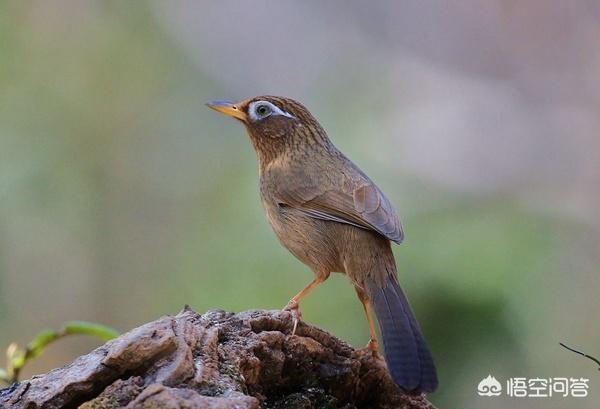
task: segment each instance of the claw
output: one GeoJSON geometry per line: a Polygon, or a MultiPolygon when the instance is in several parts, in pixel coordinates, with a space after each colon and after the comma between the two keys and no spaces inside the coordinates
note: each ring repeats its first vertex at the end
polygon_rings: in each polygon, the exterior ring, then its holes
{"type": "Polygon", "coordinates": [[[283,308],[283,311],[289,311],[292,315],[294,320],[293,327],[291,335],[295,335],[299,321],[300,321],[302,316],[299,307],[298,303],[294,300],[290,300],[287,305],[283,308]]]}
{"type": "Polygon", "coordinates": [[[374,339],[371,339],[364,348],[359,349],[358,352],[359,355],[362,356],[369,354],[374,358],[377,359],[382,359],[382,358],[379,352],[378,341],[374,339]]]}
{"type": "Polygon", "coordinates": [[[379,351],[378,341],[375,339],[370,339],[367,345],[366,346],[367,349],[371,351],[373,357],[379,359],[381,358],[379,351]]]}

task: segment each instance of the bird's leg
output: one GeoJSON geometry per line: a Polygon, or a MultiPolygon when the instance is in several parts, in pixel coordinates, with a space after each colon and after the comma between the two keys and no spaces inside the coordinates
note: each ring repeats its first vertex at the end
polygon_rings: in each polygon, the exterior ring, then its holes
{"type": "Polygon", "coordinates": [[[283,309],[285,311],[290,311],[293,315],[294,319],[294,323],[292,333],[293,336],[296,331],[298,323],[301,318],[301,313],[299,309],[299,302],[311,291],[317,286],[326,280],[329,275],[328,273],[326,276],[317,275],[317,277],[290,300],[287,304],[283,309]]]}
{"type": "Polygon", "coordinates": [[[370,339],[367,345],[366,344],[366,348],[371,351],[373,356],[376,358],[380,358],[379,352],[379,348],[375,326],[375,322],[371,313],[371,308],[370,303],[363,289],[355,285],[356,292],[363,306],[368,323],[370,332],[370,339]]]}

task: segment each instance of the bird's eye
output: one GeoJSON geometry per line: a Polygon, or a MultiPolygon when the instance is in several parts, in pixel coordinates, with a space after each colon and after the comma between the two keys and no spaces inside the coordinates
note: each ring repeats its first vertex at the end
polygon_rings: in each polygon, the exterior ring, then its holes
{"type": "Polygon", "coordinates": [[[265,104],[261,104],[263,105],[258,105],[255,110],[256,114],[260,117],[263,118],[267,116],[272,112],[271,108],[267,105],[265,104]]]}

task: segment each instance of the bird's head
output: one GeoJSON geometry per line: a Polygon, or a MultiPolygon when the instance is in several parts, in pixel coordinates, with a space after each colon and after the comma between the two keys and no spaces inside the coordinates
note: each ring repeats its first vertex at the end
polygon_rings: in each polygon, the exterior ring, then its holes
{"type": "Polygon", "coordinates": [[[329,141],[323,129],[309,111],[301,104],[289,98],[272,96],[259,96],[235,103],[224,101],[212,101],[207,104],[210,108],[239,120],[244,124],[252,141],[261,162],[271,160],[284,152],[298,148],[328,144],[329,141]]]}

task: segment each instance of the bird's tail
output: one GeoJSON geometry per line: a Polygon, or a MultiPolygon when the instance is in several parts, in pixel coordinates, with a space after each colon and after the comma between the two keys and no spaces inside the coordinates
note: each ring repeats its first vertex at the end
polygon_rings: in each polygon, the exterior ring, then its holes
{"type": "Polygon", "coordinates": [[[370,278],[364,282],[365,289],[375,311],[381,334],[388,368],[396,384],[406,391],[423,392],[432,392],[437,388],[438,382],[436,370],[433,360],[412,310],[405,295],[399,285],[395,274],[387,274],[383,285],[370,278]]]}

